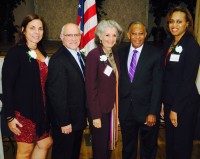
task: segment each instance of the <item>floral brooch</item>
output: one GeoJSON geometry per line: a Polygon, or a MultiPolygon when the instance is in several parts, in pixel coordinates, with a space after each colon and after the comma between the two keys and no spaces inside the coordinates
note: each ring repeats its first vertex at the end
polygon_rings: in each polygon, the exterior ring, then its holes
{"type": "Polygon", "coordinates": [[[180,54],[183,50],[182,46],[178,46],[178,44],[175,48],[175,53],[180,54]]]}
{"type": "Polygon", "coordinates": [[[85,55],[85,51],[86,52],[84,48],[80,50],[79,50],[81,54],[85,55]]]}
{"type": "Polygon", "coordinates": [[[107,64],[107,61],[108,59],[106,55],[101,55],[100,57],[100,61],[105,62],[103,63],[107,64]]]}
{"type": "Polygon", "coordinates": [[[34,50],[30,50],[27,52],[29,57],[29,62],[31,62],[31,58],[36,59],[37,57],[37,55],[35,51],[34,50]]]}

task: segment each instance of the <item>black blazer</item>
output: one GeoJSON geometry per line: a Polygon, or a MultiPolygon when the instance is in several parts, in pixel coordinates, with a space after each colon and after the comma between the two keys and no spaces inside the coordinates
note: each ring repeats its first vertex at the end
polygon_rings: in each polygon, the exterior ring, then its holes
{"type": "Polygon", "coordinates": [[[119,50],[119,56],[121,73],[120,77],[119,88],[119,116],[120,120],[126,119],[128,111],[130,110],[130,107],[133,107],[133,115],[136,120],[144,123],[146,120],[146,115],[151,114],[158,115],[160,111],[161,105],[161,101],[162,75],[161,54],[160,50],[152,46],[145,43],[139,58],[134,78],[133,82],[131,83],[128,72],[127,63],[130,46],[130,44],[119,50]]]}
{"type": "Polygon", "coordinates": [[[48,75],[46,87],[47,95],[47,100],[49,109],[50,117],[53,126],[59,127],[66,126],[72,123],[72,130],[81,130],[85,128],[86,124],[86,110],[85,101],[86,97],[85,92],[85,85],[83,76],[81,70],[78,65],[76,61],[67,48],[62,45],[56,53],[50,58],[48,75]]]}
{"type": "MultiPolygon", "coordinates": [[[[186,33],[185,33],[177,45],[182,47],[183,51],[180,53],[180,57],[178,62],[174,62],[170,61],[170,58],[171,54],[166,58],[167,62],[165,68],[164,76],[163,93],[163,99],[165,103],[172,106],[172,110],[178,113],[182,113],[180,112],[185,108],[186,104],[193,102],[197,102],[199,97],[197,89],[195,82],[197,75],[198,70],[200,61],[200,48],[198,44],[195,40],[190,34],[186,33]]],[[[167,53],[169,48],[172,43],[173,38],[169,38],[165,43],[164,48],[164,54],[166,54],[167,53]]],[[[199,104],[195,104],[193,105],[197,105],[199,104]]]]}
{"type": "MultiPolygon", "coordinates": [[[[20,111],[21,115],[27,118],[32,120],[36,125],[37,134],[40,135],[44,133],[44,129],[46,129],[44,123],[43,123],[46,111],[44,105],[40,77],[40,73],[38,63],[35,59],[29,57],[28,53],[29,49],[24,43],[23,45],[17,45],[11,48],[8,52],[4,60],[2,71],[2,78],[3,100],[3,108],[7,117],[14,116],[14,111],[20,111]]],[[[46,58],[46,53],[40,46],[39,49],[46,58]]]]}

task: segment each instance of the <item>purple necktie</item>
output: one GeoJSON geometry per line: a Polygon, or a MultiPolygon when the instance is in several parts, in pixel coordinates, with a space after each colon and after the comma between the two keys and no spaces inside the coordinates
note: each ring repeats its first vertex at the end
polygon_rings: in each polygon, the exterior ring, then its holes
{"type": "Polygon", "coordinates": [[[132,59],[130,65],[129,72],[129,76],[132,83],[134,76],[134,74],[136,69],[137,61],[136,54],[139,52],[137,50],[133,50],[133,54],[132,59]]]}

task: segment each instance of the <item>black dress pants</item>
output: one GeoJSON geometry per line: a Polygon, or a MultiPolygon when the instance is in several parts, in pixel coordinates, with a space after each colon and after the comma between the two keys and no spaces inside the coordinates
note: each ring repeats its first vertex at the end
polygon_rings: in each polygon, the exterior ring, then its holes
{"type": "Polygon", "coordinates": [[[52,159],[79,159],[81,144],[82,140],[83,130],[77,131],[73,131],[72,133],[68,134],[63,134],[60,127],[54,127],[52,130],[53,143],[52,150],[52,159]]]}
{"type": "Polygon", "coordinates": [[[156,158],[157,146],[157,140],[158,134],[159,126],[158,122],[155,126],[152,127],[149,127],[143,123],[138,122],[133,119],[128,119],[130,120],[120,120],[120,123],[122,135],[122,142],[123,146],[122,153],[122,158],[125,159],[137,159],[137,152],[138,142],[138,138],[140,138],[140,159],[154,159],[156,158]]]}
{"type": "Polygon", "coordinates": [[[178,114],[178,126],[175,128],[172,124],[169,118],[169,115],[171,110],[171,106],[167,104],[164,104],[165,117],[166,137],[166,159],[190,159],[191,157],[193,144],[193,140],[195,131],[195,127],[197,120],[198,109],[190,105],[187,105],[181,114],[178,114]]]}

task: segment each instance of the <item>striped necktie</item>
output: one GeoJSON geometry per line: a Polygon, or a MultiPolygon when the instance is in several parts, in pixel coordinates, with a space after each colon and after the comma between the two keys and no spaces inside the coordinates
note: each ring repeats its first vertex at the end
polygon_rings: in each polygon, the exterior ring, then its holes
{"type": "Polygon", "coordinates": [[[133,54],[132,59],[130,64],[129,73],[130,80],[132,83],[134,76],[135,72],[137,63],[137,59],[136,54],[139,52],[137,50],[133,50],[133,54]]]}
{"type": "Polygon", "coordinates": [[[79,52],[77,52],[78,60],[79,58],[79,63],[80,63],[83,74],[85,75],[84,68],[85,67],[83,62],[81,58],[81,56],[79,52]]]}

